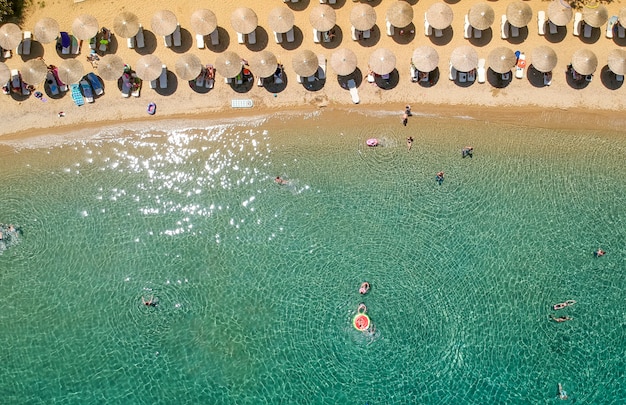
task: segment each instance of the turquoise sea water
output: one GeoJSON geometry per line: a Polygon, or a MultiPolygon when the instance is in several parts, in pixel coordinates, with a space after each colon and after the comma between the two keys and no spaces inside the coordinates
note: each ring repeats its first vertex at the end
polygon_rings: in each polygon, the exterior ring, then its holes
{"type": "Polygon", "coordinates": [[[259,120],[242,124],[175,122],[105,130],[95,139],[28,148],[7,144],[0,149],[1,195],[0,222],[18,224],[24,231],[19,243],[0,254],[0,398],[6,404],[145,404],[168,403],[213,404],[513,404],[563,403],[618,404],[626,402],[626,304],[624,299],[626,240],[626,137],[616,134],[520,128],[461,119],[413,117],[404,129],[397,115],[372,118],[350,113],[339,123],[322,114],[259,120]],[[359,302],[364,302],[376,329],[370,333],[356,332],[351,323],[359,302]],[[475,147],[475,157],[462,159],[460,149],[469,143],[475,147]],[[557,312],[550,306],[569,299],[578,303],[557,312]],[[368,295],[360,296],[357,289],[365,279],[373,286],[368,295]],[[363,141],[377,136],[384,146],[368,149],[363,141]],[[558,382],[569,394],[568,402],[557,399],[558,382]],[[574,318],[567,323],[550,322],[549,314],[574,318]],[[591,253],[600,246],[609,253],[597,260],[591,253]],[[442,186],[433,179],[439,170],[447,172],[442,186]],[[159,305],[147,308],[141,301],[153,296],[159,305]],[[416,139],[409,153],[404,140],[410,134],[416,139]],[[290,180],[284,187],[272,181],[278,175],[290,180]]]}

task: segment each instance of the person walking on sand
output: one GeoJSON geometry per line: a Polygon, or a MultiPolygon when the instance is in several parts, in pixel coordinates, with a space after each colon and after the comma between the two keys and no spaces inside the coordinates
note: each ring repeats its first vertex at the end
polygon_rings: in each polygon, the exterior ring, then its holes
{"type": "Polygon", "coordinates": [[[412,136],[410,136],[406,138],[406,142],[408,150],[409,151],[411,150],[413,141],[414,139],[413,140],[412,136]]]}

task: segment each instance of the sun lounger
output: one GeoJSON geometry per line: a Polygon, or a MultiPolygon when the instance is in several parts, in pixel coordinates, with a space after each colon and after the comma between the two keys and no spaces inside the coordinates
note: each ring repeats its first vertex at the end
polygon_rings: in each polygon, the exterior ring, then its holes
{"type": "Polygon", "coordinates": [[[482,30],[476,29],[477,28],[472,28],[474,38],[476,38],[477,39],[482,37],[482,30]]]}
{"type": "Polygon", "coordinates": [[[523,79],[524,70],[526,65],[525,54],[520,52],[520,56],[518,58],[516,66],[515,77],[519,79],[523,79]]]}
{"type": "Polygon", "coordinates": [[[551,35],[555,35],[558,34],[558,26],[551,21],[548,21],[549,32],[551,35]]]}
{"type": "Polygon", "coordinates": [[[519,37],[519,28],[515,26],[511,25],[510,26],[510,33],[511,37],[515,38],[519,37]]]}
{"type": "Polygon", "coordinates": [[[457,71],[453,66],[451,62],[449,65],[449,80],[455,81],[457,78],[457,71]]]}
{"type": "Polygon", "coordinates": [[[585,79],[587,82],[591,82],[593,78],[593,76],[591,73],[590,75],[586,75],[585,78],[585,79]]]}
{"type": "Polygon", "coordinates": [[[582,13],[580,12],[576,12],[575,15],[573,25],[573,35],[578,36],[580,35],[580,31],[582,22],[582,13]]]}
{"type": "Polygon", "coordinates": [[[369,39],[371,36],[371,30],[364,30],[366,31],[362,31],[362,35],[363,39],[369,39]]]}
{"type": "Polygon", "coordinates": [[[206,69],[204,68],[202,68],[200,73],[196,79],[195,82],[196,87],[203,87],[204,85],[205,78],[206,74],[206,69]]]}
{"type": "Polygon", "coordinates": [[[552,81],[552,74],[551,72],[548,72],[544,73],[544,85],[546,86],[550,86],[552,81]]]}
{"type": "Polygon", "coordinates": [[[238,42],[239,44],[243,44],[245,43],[245,39],[244,34],[238,32],[237,34],[238,42]]]}
{"type": "Polygon", "coordinates": [[[620,75],[616,74],[615,77],[617,82],[623,82],[624,80],[624,75],[620,75]]]}
{"type": "Polygon", "coordinates": [[[177,24],[176,28],[172,35],[173,42],[173,46],[178,47],[180,47],[182,44],[181,37],[181,33],[180,24],[177,24]]]}
{"type": "Polygon", "coordinates": [[[217,28],[212,32],[210,33],[211,43],[214,46],[219,45],[219,33],[217,28]]]}
{"type": "Polygon", "coordinates": [[[296,74],[296,79],[297,83],[302,83],[302,79],[300,75],[296,74]]]}
{"type": "Polygon", "coordinates": [[[92,103],[94,102],[92,89],[89,83],[84,79],[82,79],[79,83],[85,99],[88,103],[92,103]]]}
{"type": "Polygon", "coordinates": [[[476,78],[476,70],[474,69],[470,70],[472,71],[467,72],[467,81],[470,82],[474,82],[476,78]]]}
{"type": "Polygon", "coordinates": [[[197,48],[200,49],[204,49],[205,45],[204,40],[204,36],[199,34],[196,35],[197,48]]]}
{"type": "Polygon", "coordinates": [[[131,93],[133,97],[140,97],[140,93],[142,85],[142,80],[135,75],[137,74],[133,74],[132,81],[131,86],[132,84],[132,93],[131,93]]]}
{"type": "Polygon", "coordinates": [[[50,71],[49,70],[46,76],[46,84],[48,87],[52,96],[56,96],[60,93],[58,85],[54,76],[52,72],[50,71]]]}
{"type": "Polygon", "coordinates": [[[295,41],[294,29],[292,27],[286,34],[286,38],[287,42],[291,42],[290,43],[295,41]]]}
{"type": "Polygon", "coordinates": [[[501,20],[501,38],[504,39],[508,39],[509,33],[509,24],[506,15],[502,15],[501,20]]]}
{"type": "Polygon", "coordinates": [[[471,38],[472,36],[472,27],[469,21],[469,18],[467,13],[464,18],[465,19],[464,26],[464,38],[467,39],[471,38]]]}
{"type": "Polygon", "coordinates": [[[162,64],[162,70],[161,74],[159,78],[159,87],[162,89],[166,89],[168,85],[167,74],[167,68],[165,64],[162,64]]]}
{"type": "Polygon", "coordinates": [[[393,36],[394,34],[394,27],[387,19],[386,24],[386,32],[388,36],[393,36]]]}
{"type": "Polygon", "coordinates": [[[21,88],[22,86],[21,81],[21,77],[19,71],[16,69],[12,69],[11,72],[11,89],[15,92],[21,92],[21,88]]]}
{"type": "Polygon", "coordinates": [[[100,52],[106,52],[110,43],[111,37],[111,31],[103,27],[102,30],[103,36],[102,34],[102,39],[100,40],[100,44],[99,48],[100,52]]]}
{"type": "Polygon", "coordinates": [[[248,43],[251,44],[256,44],[256,30],[254,30],[248,34],[248,43]]]}
{"type": "Polygon", "coordinates": [[[61,47],[61,53],[62,55],[66,55],[70,54],[72,41],[68,33],[66,32],[61,32],[60,35],[59,40],[61,47]]]}
{"type": "Polygon", "coordinates": [[[22,95],[30,95],[31,92],[30,92],[28,84],[22,80],[21,83],[21,89],[22,95]]]}
{"type": "Polygon", "coordinates": [[[545,11],[541,10],[537,13],[538,30],[538,34],[541,35],[545,35],[546,17],[545,11]]]}
{"type": "Polygon", "coordinates": [[[463,83],[467,82],[467,73],[465,72],[458,72],[458,81],[459,83],[463,83]]]}
{"type": "Polygon", "coordinates": [[[243,83],[243,76],[241,73],[235,77],[234,80],[236,85],[242,85],[243,83]]]}
{"type": "Polygon", "coordinates": [[[416,68],[412,63],[410,66],[411,82],[418,82],[418,72],[416,68]]]}
{"type": "Polygon", "coordinates": [[[431,36],[432,34],[432,28],[429,23],[426,16],[426,14],[425,12],[424,19],[424,32],[425,36],[431,36]]]}
{"type": "Polygon", "coordinates": [[[486,74],[485,63],[486,63],[485,59],[479,59],[477,65],[477,78],[479,83],[484,83],[486,80],[486,74]]]}
{"type": "Polygon", "coordinates": [[[76,55],[80,54],[80,52],[82,40],[80,41],[75,37],[72,34],[71,39],[71,53],[75,55],[76,55]]]}
{"type": "Polygon", "coordinates": [[[125,72],[122,76],[122,82],[121,91],[122,97],[127,98],[129,97],[132,85],[130,75],[126,73],[125,72]]]}
{"type": "Polygon", "coordinates": [[[24,31],[23,34],[23,38],[22,42],[18,45],[18,48],[17,53],[23,55],[30,55],[32,36],[31,32],[29,31],[24,31]]]}
{"type": "Polygon", "coordinates": [[[68,90],[68,86],[62,82],[58,76],[58,72],[57,68],[55,68],[51,70],[51,71],[59,87],[59,90],[63,92],[67,92],[68,90]]]}
{"type": "Polygon", "coordinates": [[[357,31],[355,27],[353,26],[351,26],[351,36],[354,41],[356,41],[358,40],[357,31]]]}
{"type": "Polygon", "coordinates": [[[501,79],[504,81],[509,81],[511,78],[511,73],[510,71],[505,73],[504,72],[501,76],[501,79]]]}
{"type": "Polygon", "coordinates": [[[375,76],[373,72],[369,72],[367,78],[368,83],[375,83],[375,76]]]}
{"type": "Polygon", "coordinates": [[[350,79],[347,83],[349,91],[350,91],[351,97],[354,104],[359,104],[360,100],[357,87],[355,82],[354,79],[350,79]]]}
{"type": "Polygon", "coordinates": [[[103,94],[104,90],[101,82],[99,78],[92,72],[91,72],[87,74],[87,78],[89,81],[93,89],[96,96],[99,96],[103,94]]]}
{"type": "Polygon", "coordinates": [[[170,34],[171,35],[166,35],[162,38],[164,38],[164,45],[166,48],[170,48],[172,45],[172,35],[170,34]]]}
{"type": "Polygon", "coordinates": [[[320,43],[321,41],[321,37],[320,33],[317,29],[313,28],[313,37],[314,43],[320,43]]]}
{"type": "Polygon", "coordinates": [[[626,37],[626,31],[623,25],[618,22],[617,26],[617,30],[618,38],[622,38],[622,39],[626,37]]]}
{"type": "Polygon", "coordinates": [[[81,93],[80,88],[78,84],[72,84],[70,85],[71,95],[73,100],[77,106],[81,106],[84,105],[85,101],[84,97],[81,93]]]}
{"type": "Polygon", "coordinates": [[[323,55],[318,55],[318,61],[319,67],[317,73],[318,73],[317,77],[321,80],[325,80],[326,78],[326,63],[327,65],[326,57],[323,55]]]}
{"type": "Polygon", "coordinates": [[[275,41],[278,45],[279,44],[283,42],[283,38],[282,33],[274,32],[274,35],[275,41]]]}
{"type": "Polygon", "coordinates": [[[331,4],[336,4],[336,0],[328,0],[328,3],[331,4]]]}
{"type": "Polygon", "coordinates": [[[608,38],[613,38],[614,33],[615,29],[615,25],[617,24],[618,18],[617,16],[614,16],[610,17],[607,23],[606,36],[608,38]]]}
{"type": "MultiPolygon", "coordinates": [[[[210,74],[208,67],[209,68],[213,69],[212,66],[213,65],[207,65],[205,81],[205,88],[210,89],[212,89],[214,86],[214,76],[210,77],[209,78],[210,74]]],[[[214,74],[214,70],[213,71],[213,76],[214,74]]]]}
{"type": "Polygon", "coordinates": [[[1,53],[4,59],[6,59],[11,58],[12,54],[12,51],[10,50],[6,50],[0,47],[1,53]]]}
{"type": "Polygon", "coordinates": [[[583,37],[586,38],[591,38],[593,27],[583,21],[583,37]]]}
{"type": "Polygon", "coordinates": [[[139,24],[139,29],[135,37],[136,46],[140,49],[144,47],[145,45],[144,39],[144,35],[143,28],[141,24],[139,24]]]}
{"type": "Polygon", "coordinates": [[[133,49],[135,45],[135,37],[129,37],[131,38],[127,38],[127,45],[129,49],[133,49]]]}
{"type": "Polygon", "coordinates": [[[259,77],[258,76],[257,82],[257,86],[259,87],[263,87],[264,83],[263,78],[259,77]]]}
{"type": "Polygon", "coordinates": [[[90,49],[96,49],[97,38],[95,36],[89,39],[89,45],[90,49]]]}

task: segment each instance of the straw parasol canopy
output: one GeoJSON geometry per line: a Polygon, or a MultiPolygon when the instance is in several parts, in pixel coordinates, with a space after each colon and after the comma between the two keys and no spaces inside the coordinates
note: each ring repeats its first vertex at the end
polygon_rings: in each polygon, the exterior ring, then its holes
{"type": "Polygon", "coordinates": [[[434,70],[438,67],[439,60],[439,56],[436,50],[430,46],[421,46],[416,48],[412,56],[412,61],[416,68],[418,70],[422,72],[430,72],[434,70]]]}
{"type": "Polygon", "coordinates": [[[256,13],[252,9],[243,7],[241,8],[237,8],[231,15],[231,24],[234,30],[239,33],[244,34],[249,34],[257,28],[258,24],[258,19],[256,13]]]}
{"type": "Polygon", "coordinates": [[[618,17],[618,20],[621,25],[625,27],[626,27],[626,7],[625,7],[621,9],[620,10],[618,17]]]}
{"type": "Polygon", "coordinates": [[[511,71],[511,70],[516,64],[517,58],[514,52],[510,49],[506,47],[497,47],[491,51],[488,57],[488,62],[491,69],[497,73],[503,74],[511,71]]]}
{"type": "Polygon", "coordinates": [[[0,62],[0,83],[6,83],[10,80],[11,76],[10,69],[5,63],[0,62]]]}
{"type": "Polygon", "coordinates": [[[591,50],[587,49],[579,49],[573,54],[571,62],[572,66],[577,73],[584,75],[589,75],[594,73],[598,65],[598,61],[596,56],[591,50]]]}
{"type": "Polygon", "coordinates": [[[57,21],[51,18],[46,17],[41,19],[35,24],[34,29],[34,35],[35,39],[41,43],[50,43],[55,41],[59,35],[60,30],[59,25],[57,21]]]}
{"type": "Polygon", "coordinates": [[[354,6],[351,11],[350,16],[350,22],[357,30],[364,31],[371,29],[375,25],[376,21],[376,13],[373,7],[368,4],[361,3],[354,6]]]}
{"type": "Polygon", "coordinates": [[[101,57],[98,66],[98,72],[101,77],[105,80],[115,81],[119,79],[124,72],[125,65],[121,57],[114,54],[106,54],[105,56],[101,57]]]}
{"type": "Polygon", "coordinates": [[[593,8],[587,7],[583,8],[583,20],[589,25],[595,28],[599,28],[603,26],[608,20],[608,12],[607,8],[603,5],[599,5],[593,8]]]}
{"type": "Polygon", "coordinates": [[[520,0],[516,0],[510,3],[509,3],[506,9],[506,17],[509,23],[515,27],[520,28],[526,27],[532,18],[532,10],[530,6],[520,0]]]}
{"type": "Polygon", "coordinates": [[[211,10],[205,9],[197,9],[191,16],[191,21],[190,21],[192,29],[199,35],[207,35],[213,32],[217,27],[217,19],[215,15],[211,10]]]}
{"type": "Polygon", "coordinates": [[[183,80],[192,80],[198,77],[202,69],[202,64],[198,56],[191,54],[184,54],[180,56],[176,62],[175,67],[176,74],[183,80]]]}
{"type": "Polygon", "coordinates": [[[408,26],[412,21],[414,15],[412,7],[407,3],[403,1],[397,1],[391,4],[391,6],[387,9],[386,18],[393,26],[401,28],[408,26]]]}
{"type": "Polygon", "coordinates": [[[154,14],[151,20],[151,27],[155,34],[162,36],[166,36],[171,34],[175,31],[177,24],[177,19],[176,15],[172,12],[168,10],[160,10],[154,14]]]}
{"type": "Polygon", "coordinates": [[[242,69],[241,59],[239,55],[231,51],[227,51],[217,56],[214,64],[216,69],[218,73],[227,78],[232,78],[236,76],[241,73],[242,69]]]}
{"type": "Polygon", "coordinates": [[[385,48],[379,48],[372,53],[369,60],[369,66],[371,70],[375,73],[379,75],[383,75],[388,74],[394,70],[396,63],[396,58],[394,54],[389,50],[385,48]]]}
{"type": "Polygon", "coordinates": [[[306,77],[314,75],[317,71],[319,66],[319,61],[317,55],[313,52],[309,50],[302,50],[296,54],[292,60],[292,65],[294,70],[297,74],[301,76],[306,77]]]}
{"type": "Polygon", "coordinates": [[[62,82],[67,84],[71,84],[80,81],[84,74],[84,68],[82,62],[75,59],[67,59],[62,61],[58,67],[58,75],[62,82]]]}
{"type": "Polygon", "coordinates": [[[537,70],[544,73],[550,72],[556,67],[557,61],[557,56],[554,50],[551,47],[543,45],[545,46],[540,46],[533,49],[531,55],[532,66],[537,70]]]}
{"type": "Polygon", "coordinates": [[[77,17],[72,24],[72,31],[75,37],[80,40],[88,40],[94,37],[97,33],[99,29],[99,25],[97,19],[90,15],[86,14],[82,14],[77,17]]]}
{"type": "Polygon", "coordinates": [[[255,74],[259,77],[264,78],[272,76],[276,71],[278,64],[277,58],[272,52],[265,50],[259,52],[254,54],[250,62],[250,67],[254,74],[255,74]]]}
{"type": "Polygon", "coordinates": [[[335,26],[336,22],[336,14],[334,9],[329,6],[325,4],[315,5],[311,11],[309,17],[310,22],[313,28],[319,31],[329,31],[335,26]]]}
{"type": "Polygon", "coordinates": [[[150,81],[155,80],[161,75],[162,69],[162,65],[161,61],[157,56],[150,54],[140,57],[136,64],[136,73],[139,78],[146,81],[150,81]]]}
{"type": "Polygon", "coordinates": [[[451,25],[453,18],[453,12],[451,8],[446,3],[438,2],[431,5],[426,12],[426,18],[428,22],[433,28],[442,30],[445,29],[451,25]]]}
{"type": "Polygon", "coordinates": [[[626,75],[626,51],[622,49],[614,49],[609,52],[608,57],[608,66],[610,70],[614,73],[618,75],[626,75]]]}
{"type": "Polygon", "coordinates": [[[285,33],[292,29],[294,24],[294,14],[289,8],[285,7],[276,7],[269,12],[268,19],[268,23],[271,30],[277,33],[285,33]]]}
{"type": "Polygon", "coordinates": [[[37,84],[41,82],[45,79],[48,69],[46,63],[41,59],[33,59],[24,63],[20,71],[23,81],[27,83],[32,85],[37,84]]]}
{"type": "Polygon", "coordinates": [[[477,3],[470,8],[468,15],[469,22],[472,27],[479,30],[485,30],[490,28],[494,21],[495,17],[494,10],[489,4],[485,3],[477,3]]]}
{"type": "Polygon", "coordinates": [[[19,26],[15,24],[11,23],[6,23],[0,27],[0,46],[5,49],[14,49],[19,45],[22,40],[22,32],[19,26]]]}
{"type": "Polygon", "coordinates": [[[450,61],[455,69],[462,72],[468,72],[477,67],[478,61],[478,55],[474,48],[470,46],[464,45],[466,46],[461,46],[453,50],[450,57],[450,61]]]}
{"type": "Polygon", "coordinates": [[[548,18],[552,23],[558,26],[565,26],[571,21],[573,14],[572,8],[568,6],[566,7],[561,1],[557,0],[553,0],[549,5],[547,10],[548,18]]]}
{"type": "Polygon", "coordinates": [[[347,48],[341,48],[333,53],[330,60],[330,64],[335,73],[341,76],[346,76],[352,74],[356,70],[357,64],[357,57],[355,53],[351,50],[347,48]]]}
{"type": "Polygon", "coordinates": [[[126,11],[119,14],[114,18],[113,25],[113,29],[117,35],[123,38],[130,38],[134,36],[138,33],[139,27],[139,22],[138,17],[134,14],[126,11]]]}

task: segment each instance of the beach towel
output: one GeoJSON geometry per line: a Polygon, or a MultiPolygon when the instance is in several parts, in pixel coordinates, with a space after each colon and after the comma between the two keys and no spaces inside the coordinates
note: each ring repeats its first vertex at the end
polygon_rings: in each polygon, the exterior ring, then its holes
{"type": "Polygon", "coordinates": [[[78,84],[72,84],[70,85],[71,95],[73,100],[77,106],[83,106],[85,102],[82,94],[81,93],[80,89],[78,84]]]}

